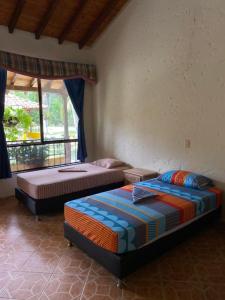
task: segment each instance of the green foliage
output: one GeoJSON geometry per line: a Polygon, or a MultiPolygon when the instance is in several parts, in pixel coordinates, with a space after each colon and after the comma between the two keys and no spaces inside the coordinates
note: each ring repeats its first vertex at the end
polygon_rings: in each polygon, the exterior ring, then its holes
{"type": "Polygon", "coordinates": [[[24,100],[25,99],[26,101],[26,99],[33,102],[38,103],[38,93],[33,91],[26,91],[28,92],[20,91],[15,91],[17,90],[13,91],[13,93],[15,96],[24,100]]]}
{"type": "Polygon", "coordinates": [[[32,118],[29,114],[29,113],[24,110],[19,108],[8,107],[5,109],[4,118],[4,125],[6,137],[8,141],[17,141],[22,135],[24,133],[28,132],[32,123],[32,118]]]}
{"type": "Polygon", "coordinates": [[[45,109],[44,113],[45,119],[48,120],[48,125],[51,126],[62,126],[64,118],[63,117],[63,101],[62,97],[58,94],[54,93],[50,93],[46,94],[46,100],[48,107],[47,112],[45,109]]]}
{"type": "Polygon", "coordinates": [[[36,167],[40,167],[44,166],[44,163],[47,158],[49,154],[49,151],[48,146],[30,145],[28,146],[22,146],[14,148],[9,148],[8,150],[10,158],[15,160],[16,161],[20,164],[30,165],[34,165],[36,167]]]}

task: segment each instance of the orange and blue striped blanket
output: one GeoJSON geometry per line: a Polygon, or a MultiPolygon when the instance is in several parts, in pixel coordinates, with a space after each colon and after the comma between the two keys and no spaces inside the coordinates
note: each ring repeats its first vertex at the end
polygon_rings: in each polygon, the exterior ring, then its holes
{"type": "Polygon", "coordinates": [[[221,205],[222,199],[222,192],[216,188],[210,188],[206,190],[197,190],[175,185],[164,183],[156,179],[136,183],[134,185],[147,190],[158,194],[155,198],[147,198],[135,205],[132,200],[132,195],[133,185],[125,186],[121,188],[93,195],[76,200],[71,201],[65,204],[65,220],[68,224],[97,245],[115,253],[123,253],[137,249],[167,233],[168,231],[176,229],[176,227],[217,208],[221,205]]]}

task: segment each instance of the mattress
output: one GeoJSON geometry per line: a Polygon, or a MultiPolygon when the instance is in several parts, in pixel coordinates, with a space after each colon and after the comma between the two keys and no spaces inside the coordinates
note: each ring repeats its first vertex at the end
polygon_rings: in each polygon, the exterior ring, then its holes
{"type": "Polygon", "coordinates": [[[212,188],[202,191],[164,183],[156,179],[152,179],[134,184],[139,187],[157,193],[156,197],[150,199],[146,199],[137,204],[133,204],[132,199],[132,195],[133,185],[125,186],[121,188],[71,201],[65,204],[65,222],[94,243],[99,246],[114,253],[123,253],[138,249],[175,230],[216,209],[221,205],[222,199],[222,192],[216,188],[212,188]]]}
{"type": "Polygon", "coordinates": [[[24,173],[17,176],[17,183],[18,187],[31,197],[35,199],[41,199],[50,198],[58,196],[77,192],[97,187],[124,181],[124,174],[122,168],[114,169],[108,169],[100,167],[87,163],[83,164],[74,165],[73,169],[84,170],[87,172],[59,172],[59,169],[68,169],[68,165],[67,167],[54,168],[24,173]]]}

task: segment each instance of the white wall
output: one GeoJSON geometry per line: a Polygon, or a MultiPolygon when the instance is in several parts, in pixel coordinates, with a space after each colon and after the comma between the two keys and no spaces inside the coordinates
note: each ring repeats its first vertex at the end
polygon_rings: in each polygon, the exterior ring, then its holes
{"type": "MultiPolygon", "coordinates": [[[[41,37],[40,41],[35,39],[33,34],[17,30],[13,34],[9,34],[7,28],[3,26],[0,26],[0,50],[31,56],[55,60],[64,61],[76,62],[81,63],[94,63],[94,58],[93,51],[88,49],[79,50],[77,45],[73,43],[67,42],[63,43],[63,45],[59,45],[56,39],[41,37]]],[[[93,90],[93,86],[87,83],[85,88],[84,111],[86,138],[88,153],[88,160],[93,160],[93,119],[92,115],[93,111],[92,105],[93,97],[92,98],[93,90]]],[[[13,195],[16,182],[16,175],[12,179],[6,180],[0,180],[0,198],[9,196],[13,195]]]]}
{"type": "Polygon", "coordinates": [[[72,62],[83,63],[93,63],[94,59],[93,51],[90,49],[85,49],[79,50],[77,44],[70,42],[65,42],[61,45],[59,45],[57,39],[46,37],[41,37],[39,41],[35,39],[34,34],[22,31],[16,29],[13,34],[9,34],[7,27],[3,26],[0,26],[0,50],[7,51],[18,54],[37,57],[55,60],[72,62]]]}
{"type": "Polygon", "coordinates": [[[135,166],[152,169],[160,172],[175,168],[189,169],[209,176],[225,187],[225,140],[224,136],[225,96],[225,41],[224,37],[225,19],[225,2],[221,0],[132,0],[102,38],[96,43],[95,50],[99,81],[94,92],[95,122],[95,145],[97,157],[115,156],[135,166]],[[185,149],[185,139],[191,139],[191,149],[185,149]]]}
{"type": "Polygon", "coordinates": [[[16,177],[14,174],[13,177],[10,179],[1,179],[0,182],[0,189],[1,191],[0,198],[10,197],[8,196],[14,195],[14,192],[16,184],[16,177]]]}

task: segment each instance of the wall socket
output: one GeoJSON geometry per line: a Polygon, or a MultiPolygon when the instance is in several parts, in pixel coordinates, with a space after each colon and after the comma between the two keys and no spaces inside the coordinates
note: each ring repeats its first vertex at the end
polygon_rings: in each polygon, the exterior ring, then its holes
{"type": "Polygon", "coordinates": [[[185,139],[185,149],[190,149],[191,147],[191,140],[189,139],[185,139]]]}

